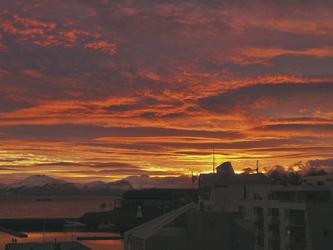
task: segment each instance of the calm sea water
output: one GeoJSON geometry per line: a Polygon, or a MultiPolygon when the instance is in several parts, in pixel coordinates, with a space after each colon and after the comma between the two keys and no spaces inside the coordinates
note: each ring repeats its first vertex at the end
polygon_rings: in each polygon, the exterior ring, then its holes
{"type": "Polygon", "coordinates": [[[35,200],[46,197],[23,197],[0,197],[0,218],[43,218],[45,211],[45,218],[74,218],[81,217],[84,213],[91,212],[97,212],[102,211],[101,206],[102,203],[106,203],[107,207],[106,209],[110,210],[110,203],[113,208],[115,199],[119,199],[119,197],[76,197],[49,197],[52,201],[41,202],[35,200]]]}
{"type": "MultiPolygon", "coordinates": [[[[98,240],[96,241],[81,241],[81,245],[82,244],[88,247],[93,250],[123,250],[124,246],[123,240],[98,240]]],[[[45,236],[45,242],[54,242],[55,238],[58,242],[65,241],[71,241],[72,237],[73,233],[69,232],[46,232],[44,238],[45,236]]],[[[43,233],[41,232],[29,233],[27,238],[16,238],[18,243],[33,242],[43,242],[43,233]]],[[[0,250],[4,250],[7,243],[11,243],[12,239],[16,237],[0,232],[0,250]]],[[[94,232],[93,233],[89,232],[80,232],[75,234],[77,237],[97,235],[95,236],[108,236],[117,235],[119,234],[94,232]]],[[[73,237],[75,240],[75,235],[73,237]]]]}
{"type": "MultiPolygon", "coordinates": [[[[72,218],[79,217],[88,212],[97,212],[102,211],[101,204],[106,203],[109,210],[114,204],[114,200],[120,197],[49,197],[52,201],[43,202],[35,200],[42,197],[0,197],[0,218],[43,218],[45,213],[45,218],[72,218]]],[[[44,236],[46,241],[50,241],[54,242],[54,238],[58,241],[71,241],[73,238],[81,236],[110,236],[119,235],[119,234],[104,232],[75,232],[75,236],[73,232],[46,232],[44,236]]],[[[81,243],[94,250],[123,250],[123,240],[105,240],[101,241],[82,241],[81,243]]],[[[18,242],[43,242],[43,232],[29,232],[27,238],[17,238],[18,242]]],[[[6,244],[11,242],[14,236],[0,232],[0,250],[4,250],[6,244]]]]}

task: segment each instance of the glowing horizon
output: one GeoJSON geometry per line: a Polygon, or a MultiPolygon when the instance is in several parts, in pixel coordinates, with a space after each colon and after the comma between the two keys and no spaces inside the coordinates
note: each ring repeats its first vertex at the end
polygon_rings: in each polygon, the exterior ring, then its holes
{"type": "Polygon", "coordinates": [[[14,0],[0,2],[0,87],[0,183],[8,183],[35,174],[44,174],[74,182],[111,181],[137,176],[176,177],[189,176],[192,171],[199,173],[211,171],[214,151],[216,165],[230,160],[236,172],[254,170],[258,159],[262,171],[269,171],[279,165],[286,169],[304,171],[315,168],[331,172],[333,165],[333,76],[332,72],[333,60],[333,8],[329,0],[321,0],[309,3],[255,0],[245,1],[189,1],[150,1],[146,0],[130,1],[54,1],[32,1],[14,0]]]}

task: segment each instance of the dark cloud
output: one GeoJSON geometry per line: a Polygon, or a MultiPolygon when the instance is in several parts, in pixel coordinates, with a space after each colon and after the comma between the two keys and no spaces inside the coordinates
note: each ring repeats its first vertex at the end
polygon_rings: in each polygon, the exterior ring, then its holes
{"type": "Polygon", "coordinates": [[[270,131],[274,131],[278,132],[280,131],[291,132],[295,132],[295,136],[297,136],[297,132],[304,135],[304,134],[308,134],[314,137],[319,136],[323,135],[321,134],[326,134],[331,135],[333,130],[333,124],[276,124],[274,125],[268,125],[261,128],[256,128],[253,130],[270,131]]]}
{"type": "Polygon", "coordinates": [[[267,176],[270,176],[272,173],[277,172],[281,175],[284,174],[288,174],[288,170],[287,172],[284,167],[280,165],[274,165],[276,166],[268,167],[264,167],[264,171],[265,171],[267,176]]]}
{"type": "Polygon", "coordinates": [[[310,167],[320,168],[323,167],[333,167],[333,159],[331,158],[329,159],[323,159],[309,160],[308,163],[310,167]]]}
{"type": "Polygon", "coordinates": [[[46,167],[53,166],[57,166],[72,167],[78,167],[86,165],[84,164],[79,163],[67,162],[55,162],[51,163],[47,163],[35,164],[35,166],[42,166],[46,167]]]}
{"type": "Polygon", "coordinates": [[[263,101],[267,102],[268,107],[272,103],[292,102],[300,108],[303,107],[313,107],[314,103],[318,101],[322,103],[330,103],[331,99],[330,97],[333,93],[332,84],[330,81],[325,83],[301,83],[265,84],[259,84],[240,88],[211,97],[199,99],[198,104],[205,109],[214,112],[229,114],[235,112],[250,112],[254,109],[256,109],[256,105],[263,101]],[[303,101],[300,104],[299,101],[303,101]]]}
{"type": "MultiPolygon", "coordinates": [[[[78,0],[60,1],[56,0],[42,1],[6,0],[0,2],[0,137],[2,141],[0,159],[4,169],[12,164],[13,172],[22,171],[21,176],[30,174],[32,167],[47,171],[57,166],[69,174],[83,173],[91,179],[104,178],[108,172],[115,180],[118,176],[159,174],[172,174],[177,165],[187,171],[190,165],[200,165],[200,169],[205,169],[204,164],[214,144],[218,154],[242,161],[255,158],[259,155],[272,165],[280,159],[292,162],[311,158],[332,157],[332,110],[333,22],[331,1],[296,0],[291,2],[258,0],[245,1],[217,0],[174,0],[100,1],[78,0]],[[151,172],[143,169],[159,169],[151,172]]],[[[168,185],[167,181],[188,185],[188,178],[178,179],[149,179],[149,185],[168,185]]],[[[139,187],[144,186],[145,178],[134,177],[139,187]]],[[[239,169],[249,170],[244,163],[239,169]]]]}
{"type": "Polygon", "coordinates": [[[107,137],[157,137],[164,136],[168,137],[172,136],[187,137],[228,138],[240,138],[240,134],[236,132],[230,132],[216,131],[218,132],[199,130],[186,130],[166,128],[144,127],[130,127],[126,128],[118,127],[105,127],[82,125],[52,125],[46,126],[2,126],[2,133],[12,134],[14,137],[21,138],[27,138],[25,139],[34,138],[40,140],[50,140],[63,141],[72,140],[75,138],[79,140],[93,139],[107,137]]]}
{"type": "Polygon", "coordinates": [[[104,171],[125,171],[138,171],[139,168],[138,167],[131,164],[116,162],[109,162],[107,163],[97,163],[91,164],[90,162],[89,166],[92,168],[100,169],[103,168],[115,168],[117,169],[109,170],[101,170],[104,171]]]}
{"type": "Polygon", "coordinates": [[[253,169],[249,167],[247,168],[245,168],[241,170],[243,173],[247,174],[251,174],[255,172],[256,170],[257,169],[253,169]]]}
{"type": "Polygon", "coordinates": [[[114,105],[112,106],[106,107],[105,110],[110,111],[117,112],[121,112],[131,110],[138,110],[142,108],[142,106],[134,105],[114,105]]]}
{"type": "Polygon", "coordinates": [[[15,97],[8,97],[0,96],[0,112],[10,112],[14,111],[18,109],[23,109],[33,107],[31,106],[34,106],[27,102],[18,100],[15,100],[15,97]]]}

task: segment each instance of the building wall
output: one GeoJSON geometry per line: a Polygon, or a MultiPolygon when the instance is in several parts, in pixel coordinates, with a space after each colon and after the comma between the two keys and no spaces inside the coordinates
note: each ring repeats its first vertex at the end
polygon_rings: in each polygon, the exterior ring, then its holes
{"type": "MultiPolygon", "coordinates": [[[[249,219],[254,221],[256,226],[254,235],[255,237],[255,249],[258,250],[266,249],[279,250],[288,250],[295,249],[295,246],[299,246],[299,249],[303,249],[304,245],[311,246],[310,242],[306,235],[309,235],[308,228],[307,218],[305,215],[306,208],[304,203],[290,202],[282,202],[275,200],[268,199],[270,190],[264,191],[263,197],[258,199],[258,196],[253,194],[261,191],[256,188],[249,188],[253,191],[248,200],[239,201],[239,211],[241,211],[241,217],[245,219],[249,219]],[[295,218],[295,214],[304,214],[304,218],[295,218]],[[305,231],[305,236],[300,236],[299,233],[305,231]],[[299,235],[292,235],[293,233],[299,235]]],[[[306,248],[309,250],[313,248],[306,248]]]]}
{"type": "Polygon", "coordinates": [[[239,200],[244,198],[244,185],[237,183],[228,183],[228,185],[219,185],[221,186],[215,185],[214,187],[214,191],[212,195],[212,211],[232,211],[237,212],[238,210],[238,202],[239,200]]]}
{"type": "Polygon", "coordinates": [[[188,229],[191,241],[195,243],[192,249],[197,250],[230,250],[234,249],[234,224],[233,222],[236,217],[236,213],[228,212],[190,212],[187,214],[188,218],[188,229]]]}
{"type": "Polygon", "coordinates": [[[328,250],[333,249],[333,203],[326,204],[314,203],[310,203],[306,204],[306,208],[308,224],[309,234],[311,242],[313,249],[328,250]]]}
{"type": "Polygon", "coordinates": [[[267,199],[268,193],[271,189],[270,185],[266,184],[257,183],[231,183],[233,182],[227,184],[229,185],[214,186],[213,189],[210,201],[205,204],[210,205],[210,211],[230,211],[237,212],[239,208],[239,201],[248,200],[253,200],[255,195],[258,201],[260,194],[262,199],[267,199]]]}
{"type": "Polygon", "coordinates": [[[158,235],[154,235],[154,236],[148,239],[145,244],[145,250],[177,250],[192,249],[190,248],[189,248],[191,244],[189,237],[179,237],[177,236],[173,237],[165,235],[165,236],[158,235]]]}
{"type": "Polygon", "coordinates": [[[234,228],[234,250],[254,250],[255,244],[255,242],[254,231],[250,230],[246,230],[235,223],[234,228]]]}

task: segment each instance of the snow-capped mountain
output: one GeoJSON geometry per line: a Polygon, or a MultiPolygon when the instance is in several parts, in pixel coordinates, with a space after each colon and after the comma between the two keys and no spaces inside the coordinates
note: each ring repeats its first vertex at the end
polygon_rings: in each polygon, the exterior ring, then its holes
{"type": "Polygon", "coordinates": [[[125,192],[134,188],[131,185],[128,181],[119,181],[107,183],[100,181],[82,184],[70,183],[63,180],[55,179],[45,175],[34,175],[22,180],[15,181],[14,183],[0,187],[0,195],[21,195],[42,196],[46,195],[51,196],[59,195],[63,196],[68,195],[98,195],[103,196],[116,195],[120,195],[125,192]]]}
{"type": "Polygon", "coordinates": [[[41,187],[48,184],[61,185],[62,185],[68,182],[62,180],[58,180],[45,175],[32,175],[34,176],[26,177],[28,178],[22,180],[18,180],[8,186],[10,188],[16,188],[25,186],[26,187],[41,187]]]}

